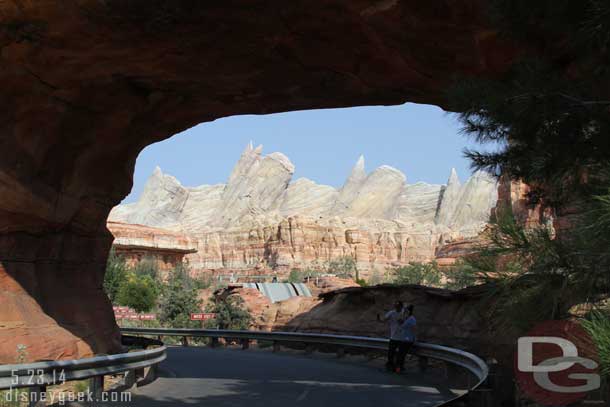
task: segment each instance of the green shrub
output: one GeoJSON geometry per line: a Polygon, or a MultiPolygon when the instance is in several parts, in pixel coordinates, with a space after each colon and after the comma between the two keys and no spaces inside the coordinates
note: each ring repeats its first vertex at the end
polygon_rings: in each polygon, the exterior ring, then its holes
{"type": "Polygon", "coordinates": [[[458,260],[454,266],[450,267],[448,271],[444,272],[447,279],[445,286],[447,289],[458,290],[475,285],[479,280],[479,276],[477,272],[473,267],[462,260],[458,260]]]}
{"type": "Polygon", "coordinates": [[[159,275],[159,269],[157,261],[151,256],[147,256],[142,259],[134,266],[132,270],[136,275],[141,276],[146,276],[150,277],[154,281],[158,281],[160,276],[159,275]]]}
{"type": "Polygon", "coordinates": [[[120,286],[117,294],[116,301],[119,305],[127,306],[138,312],[148,312],[154,308],[158,297],[159,291],[157,284],[149,275],[138,275],[132,272],[133,273],[128,273],[127,278],[120,286]]]}
{"type": "Polygon", "coordinates": [[[430,286],[437,286],[441,283],[442,274],[440,271],[436,262],[426,263],[413,262],[408,265],[396,268],[393,270],[394,276],[394,283],[399,284],[414,284],[430,286]]]}
{"type": "Polygon", "coordinates": [[[586,319],[582,319],[581,322],[586,331],[591,335],[597,347],[600,366],[600,373],[605,377],[610,377],[610,316],[608,313],[600,311],[594,311],[586,319]]]}
{"type": "Polygon", "coordinates": [[[105,272],[103,286],[104,290],[110,299],[112,303],[115,303],[121,285],[125,282],[127,275],[127,267],[124,258],[116,253],[114,249],[112,249],[109,255],[105,272]]]}
{"type": "Polygon", "coordinates": [[[160,321],[167,326],[178,328],[195,328],[200,324],[196,321],[190,321],[190,314],[200,312],[201,308],[201,301],[198,297],[197,284],[190,276],[188,270],[185,266],[178,266],[169,273],[168,279],[163,288],[159,307],[160,311],[160,321]]]}
{"type": "Polygon", "coordinates": [[[216,297],[212,298],[206,307],[206,312],[216,313],[216,318],[207,322],[206,325],[209,328],[226,329],[241,330],[245,330],[249,328],[252,318],[248,310],[244,308],[242,297],[231,296],[224,298],[216,297]]]}
{"type": "Polygon", "coordinates": [[[333,260],[328,263],[327,269],[328,273],[337,275],[338,277],[347,278],[354,278],[357,280],[359,279],[359,275],[355,259],[350,256],[344,256],[337,259],[333,260]]]}
{"type": "Polygon", "coordinates": [[[199,290],[203,289],[207,289],[213,286],[214,280],[211,276],[201,276],[197,278],[193,278],[195,288],[199,290]]]}
{"type": "Polygon", "coordinates": [[[89,380],[81,380],[73,382],[75,392],[78,393],[85,393],[89,392],[89,380]]]}
{"type": "Polygon", "coordinates": [[[286,282],[291,283],[299,283],[303,282],[304,278],[303,274],[300,270],[296,269],[291,269],[291,270],[287,279],[286,282]]]}
{"type": "Polygon", "coordinates": [[[357,284],[362,287],[364,287],[368,286],[368,284],[366,280],[360,278],[355,280],[356,284],[357,284]]]}

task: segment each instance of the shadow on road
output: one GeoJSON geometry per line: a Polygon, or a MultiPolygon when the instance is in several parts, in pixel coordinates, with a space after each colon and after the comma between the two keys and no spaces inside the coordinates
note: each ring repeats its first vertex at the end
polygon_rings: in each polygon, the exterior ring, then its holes
{"type": "Polygon", "coordinates": [[[197,406],[244,406],[279,407],[307,405],[337,407],[380,406],[434,406],[455,396],[443,383],[442,378],[411,372],[399,376],[382,371],[376,367],[344,359],[338,360],[322,355],[277,354],[265,351],[244,351],[233,349],[184,348],[169,348],[167,361],[162,364],[159,377],[155,382],[134,391],[132,401],[128,403],[109,403],[105,405],[138,407],[197,406]]]}

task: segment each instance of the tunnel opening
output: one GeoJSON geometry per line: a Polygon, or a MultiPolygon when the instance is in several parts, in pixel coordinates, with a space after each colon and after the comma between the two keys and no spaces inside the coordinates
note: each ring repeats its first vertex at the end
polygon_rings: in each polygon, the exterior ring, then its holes
{"type": "Polygon", "coordinates": [[[301,2],[214,6],[184,2],[158,7],[139,0],[131,3],[86,1],[60,5],[48,1],[23,4],[2,3],[0,42],[4,61],[0,76],[3,87],[0,122],[3,137],[0,152],[0,233],[2,323],[0,360],[13,363],[17,344],[29,347],[29,359],[58,359],[117,352],[120,336],[102,286],[107,257],[114,238],[106,228],[108,213],[130,192],[136,156],[146,147],[200,123],[236,115],[273,113],[310,109],[399,104],[409,101],[446,105],[444,92],[456,75],[499,76],[520,52],[517,46],[497,34],[479,3],[467,6],[450,3],[428,8],[401,1],[380,7],[366,2],[333,1],[309,12],[309,5],[301,2]]]}
{"type": "MultiPolygon", "coordinates": [[[[497,180],[483,172],[471,173],[461,149],[475,144],[459,134],[459,124],[455,117],[434,106],[412,104],[303,111],[271,115],[234,117],[203,124],[143,150],[136,164],[133,192],[110,212],[107,225],[114,237],[113,256],[121,258],[131,275],[147,277],[152,273],[137,269],[144,262],[144,269],[152,269],[163,286],[177,269],[188,272],[192,284],[199,285],[201,303],[190,311],[197,314],[214,308],[213,300],[226,295],[213,294],[220,289],[245,299],[247,309],[300,296],[306,302],[332,288],[397,282],[396,269],[414,264],[440,264],[440,280],[418,282],[443,288],[451,278],[454,263],[477,244],[497,202],[497,180]]],[[[169,324],[159,300],[145,311],[169,324]]],[[[114,294],[111,298],[116,307],[128,306],[133,295],[114,294]]],[[[138,326],[142,322],[135,322],[117,313],[119,326],[138,326]]],[[[256,328],[269,329],[274,322],[256,328]]]]}

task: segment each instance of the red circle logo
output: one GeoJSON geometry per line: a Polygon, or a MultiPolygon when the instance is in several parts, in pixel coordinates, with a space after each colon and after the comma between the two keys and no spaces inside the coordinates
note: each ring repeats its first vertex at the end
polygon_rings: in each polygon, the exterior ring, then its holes
{"type": "Polygon", "coordinates": [[[583,399],[591,391],[599,388],[600,380],[598,373],[598,359],[596,347],[591,337],[578,322],[571,321],[547,321],[537,325],[524,336],[519,338],[514,360],[516,377],[520,390],[529,398],[542,405],[563,406],[571,404],[583,399]]]}

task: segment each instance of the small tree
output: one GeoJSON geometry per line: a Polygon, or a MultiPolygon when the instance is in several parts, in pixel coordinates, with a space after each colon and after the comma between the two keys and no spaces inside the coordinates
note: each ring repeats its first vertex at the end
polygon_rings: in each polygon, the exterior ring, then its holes
{"type": "Polygon", "coordinates": [[[133,269],[134,273],[139,276],[148,276],[154,281],[158,281],[159,277],[159,269],[157,261],[151,256],[147,256],[142,259],[137,263],[133,269]]]}
{"type": "Polygon", "coordinates": [[[108,259],[104,278],[103,287],[105,291],[112,303],[115,303],[121,285],[126,281],[127,275],[127,267],[124,258],[116,253],[114,249],[111,249],[108,259]]]}
{"type": "Polygon", "coordinates": [[[354,278],[359,281],[359,274],[356,263],[355,259],[351,256],[344,256],[337,259],[329,261],[327,268],[328,272],[344,278],[354,278]]]}
{"type": "Polygon", "coordinates": [[[129,307],[138,312],[148,312],[155,306],[158,295],[158,290],[155,281],[154,282],[150,276],[139,276],[134,273],[129,273],[125,282],[121,284],[117,294],[117,300],[118,304],[129,307]]]}
{"type": "Polygon", "coordinates": [[[197,287],[195,282],[190,276],[186,267],[181,265],[176,267],[170,272],[168,280],[163,289],[160,305],[160,321],[167,326],[178,328],[196,327],[198,322],[190,320],[190,314],[201,311],[201,301],[198,297],[197,287]]]}
{"type": "Polygon", "coordinates": [[[442,275],[438,268],[437,262],[425,263],[412,262],[409,265],[400,267],[394,269],[395,279],[395,284],[414,284],[432,286],[438,286],[440,283],[442,275]]]}
{"type": "Polygon", "coordinates": [[[241,297],[233,296],[229,296],[225,298],[215,297],[211,299],[206,308],[206,312],[211,312],[216,314],[216,319],[208,322],[208,326],[213,328],[224,329],[244,330],[249,328],[252,318],[248,310],[244,308],[243,300],[241,297]]]}
{"type": "Polygon", "coordinates": [[[301,271],[297,269],[291,269],[291,270],[287,279],[286,282],[291,283],[301,283],[303,280],[303,275],[301,271]]]}
{"type": "Polygon", "coordinates": [[[447,276],[446,289],[459,290],[477,284],[481,279],[476,270],[469,264],[460,259],[456,262],[457,263],[448,270],[450,271],[443,273],[447,276]]]}

